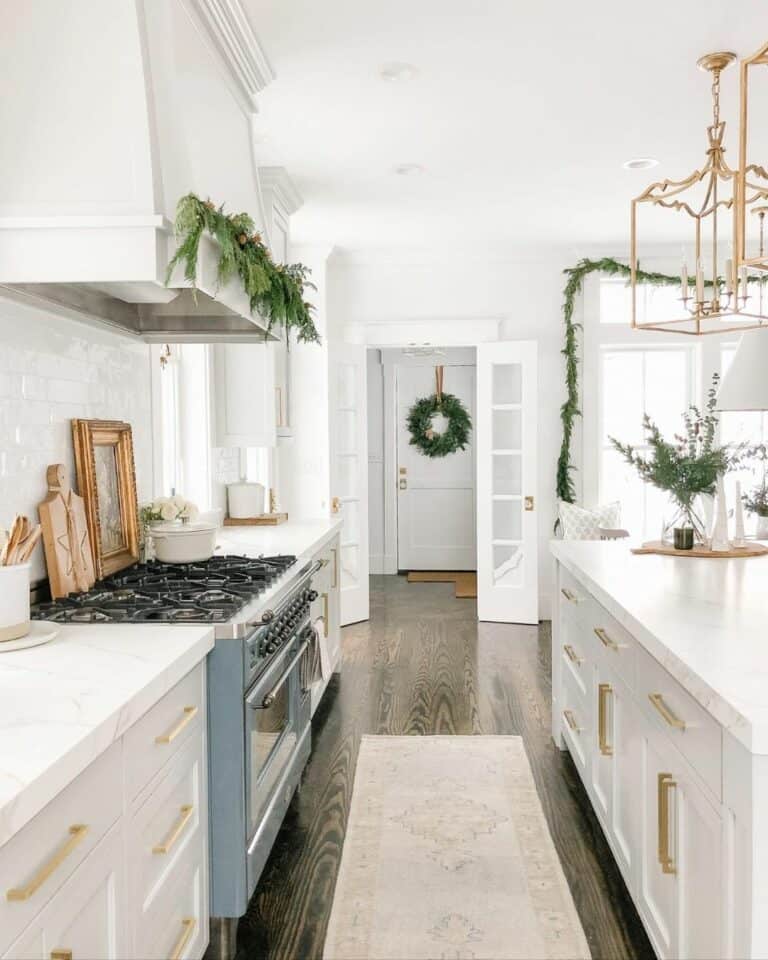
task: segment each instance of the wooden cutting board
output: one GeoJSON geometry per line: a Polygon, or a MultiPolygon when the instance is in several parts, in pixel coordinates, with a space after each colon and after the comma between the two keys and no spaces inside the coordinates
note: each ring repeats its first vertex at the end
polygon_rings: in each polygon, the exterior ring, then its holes
{"type": "Polygon", "coordinates": [[[83,499],[71,490],[64,465],[55,463],[47,468],[48,495],[37,507],[43,534],[43,540],[51,594],[54,599],[66,596],[70,593],[86,591],[94,585],[95,579],[94,567],[83,499]]]}

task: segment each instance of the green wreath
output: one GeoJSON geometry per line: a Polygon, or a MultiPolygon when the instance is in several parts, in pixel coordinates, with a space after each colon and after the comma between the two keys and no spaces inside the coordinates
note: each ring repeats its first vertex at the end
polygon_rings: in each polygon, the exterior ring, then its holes
{"type": "Polygon", "coordinates": [[[466,448],[472,427],[469,413],[459,398],[444,392],[440,398],[435,394],[417,400],[410,410],[407,419],[407,425],[411,435],[410,444],[415,446],[426,456],[434,458],[444,456],[466,448]],[[445,431],[441,433],[435,432],[432,427],[432,419],[437,414],[442,414],[449,421],[445,431]]]}

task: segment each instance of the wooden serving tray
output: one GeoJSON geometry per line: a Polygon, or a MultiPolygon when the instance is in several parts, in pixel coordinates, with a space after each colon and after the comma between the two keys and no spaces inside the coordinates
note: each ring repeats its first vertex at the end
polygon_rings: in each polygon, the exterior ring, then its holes
{"type": "Polygon", "coordinates": [[[678,550],[660,541],[654,541],[643,544],[640,548],[632,548],[631,553],[640,555],[653,554],[666,556],[692,557],[716,559],[721,558],[742,558],[762,556],[768,553],[768,547],[756,542],[742,548],[733,548],[726,551],[717,551],[709,550],[699,546],[689,550],[678,550]]]}
{"type": "Polygon", "coordinates": [[[273,514],[265,514],[250,518],[225,518],[223,522],[225,526],[277,525],[288,521],[288,513],[275,513],[273,514]]]}

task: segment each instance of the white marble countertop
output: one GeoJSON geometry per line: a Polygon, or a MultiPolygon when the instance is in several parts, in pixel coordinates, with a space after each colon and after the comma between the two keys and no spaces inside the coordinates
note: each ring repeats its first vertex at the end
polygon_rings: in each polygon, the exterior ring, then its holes
{"type": "Polygon", "coordinates": [[[143,624],[139,626],[90,624],[86,625],[62,625],[57,638],[44,645],[23,650],[0,653],[0,847],[75,778],[199,662],[213,648],[214,634],[210,626],[143,624]]]}
{"type": "Polygon", "coordinates": [[[768,556],[739,559],[700,559],[631,554],[627,541],[551,541],[551,552],[589,591],[707,711],[753,753],[768,754],[768,556]]]}
{"type": "Polygon", "coordinates": [[[341,518],[329,518],[312,520],[290,520],[275,526],[230,526],[222,527],[217,537],[217,553],[226,553],[250,556],[288,554],[307,557],[312,555],[329,541],[341,528],[341,518]]]}

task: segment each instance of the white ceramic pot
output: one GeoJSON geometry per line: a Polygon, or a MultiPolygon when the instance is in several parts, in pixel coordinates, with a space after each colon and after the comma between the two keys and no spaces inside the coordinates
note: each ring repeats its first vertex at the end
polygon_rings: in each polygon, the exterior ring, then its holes
{"type": "Polygon", "coordinates": [[[227,490],[229,516],[233,519],[246,519],[256,517],[264,513],[265,495],[265,489],[263,485],[255,483],[240,482],[228,485],[227,490]]]}
{"type": "Polygon", "coordinates": [[[0,642],[13,640],[26,636],[30,628],[30,563],[0,566],[0,642]]]}
{"type": "Polygon", "coordinates": [[[160,523],[151,525],[150,532],[153,540],[156,560],[167,563],[187,563],[203,561],[208,559],[214,554],[217,527],[213,523],[202,522],[174,523],[160,523]]]}

